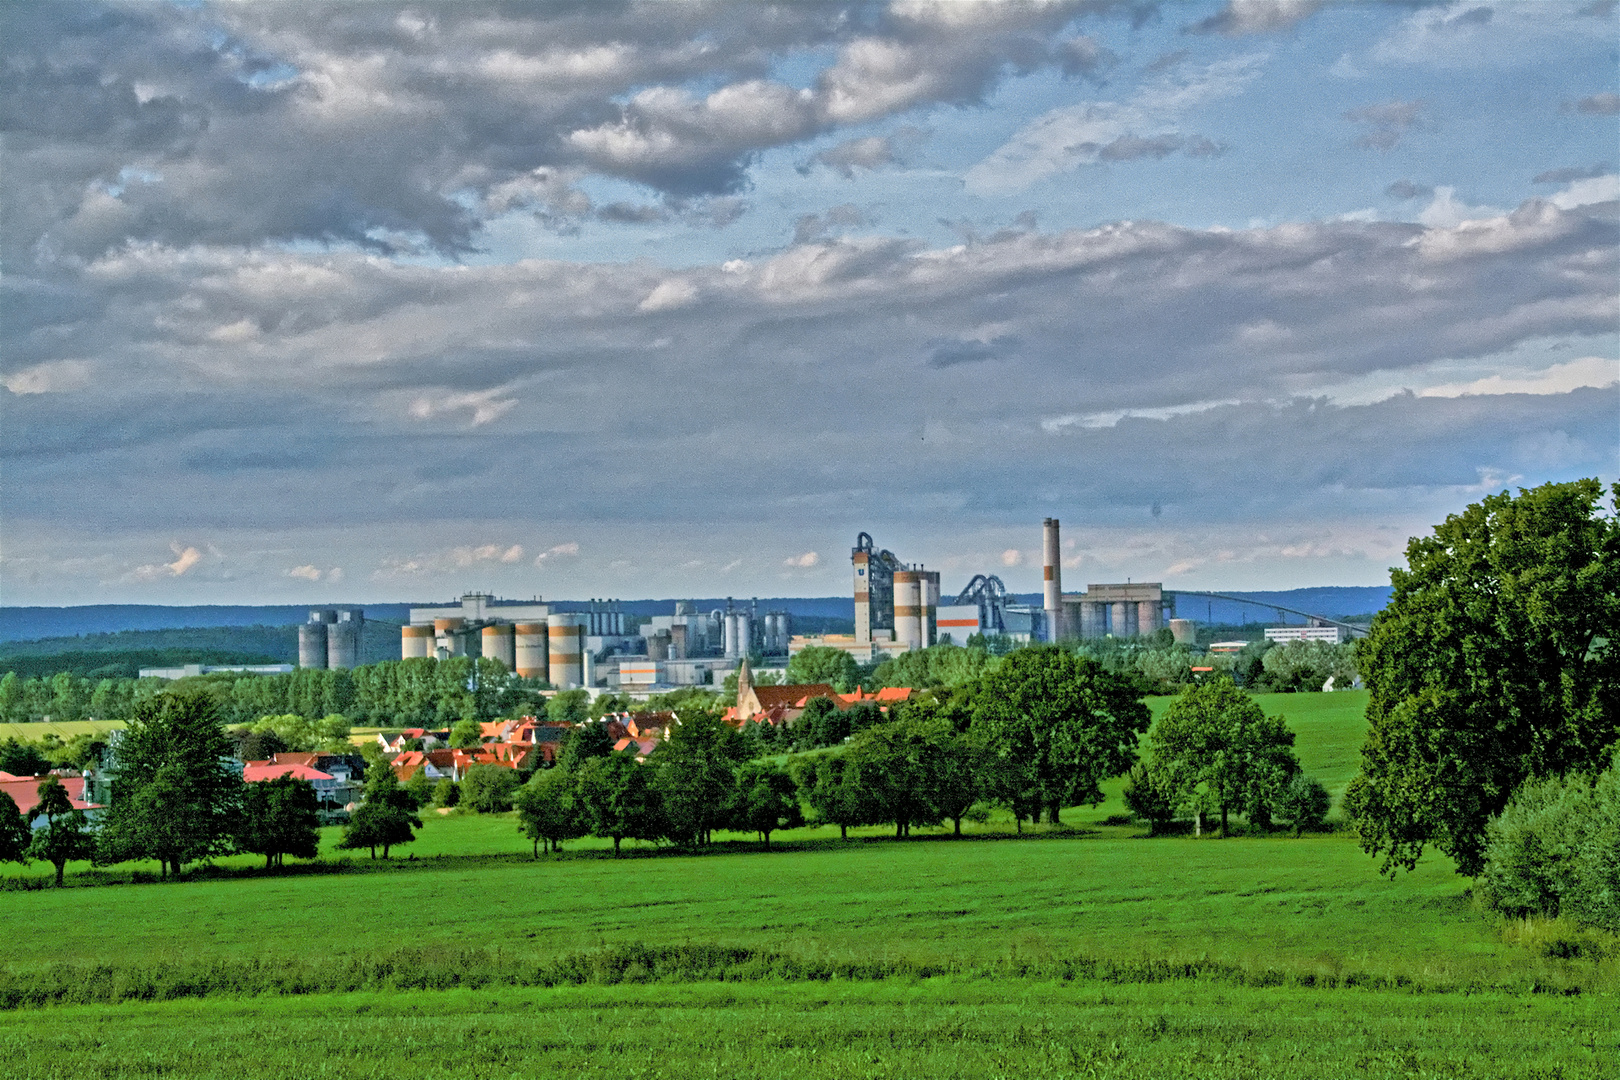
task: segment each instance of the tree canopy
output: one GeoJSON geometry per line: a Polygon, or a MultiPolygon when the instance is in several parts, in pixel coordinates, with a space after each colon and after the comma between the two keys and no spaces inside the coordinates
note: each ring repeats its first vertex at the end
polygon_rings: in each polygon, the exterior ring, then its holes
{"type": "Polygon", "coordinates": [[[1600,769],[1609,748],[1620,738],[1620,483],[1613,486],[1608,514],[1603,513],[1603,487],[1596,479],[1588,479],[1489,496],[1407,544],[1407,567],[1392,569],[1393,596],[1357,652],[1362,676],[1370,691],[1368,737],[1346,801],[1365,851],[1383,857],[1383,869],[1412,868],[1430,843],[1453,857],[1461,873],[1476,874],[1483,865],[1486,825],[1525,780],[1600,769]]]}
{"type": "Polygon", "coordinates": [[[157,858],[166,871],[178,872],[185,863],[232,851],[244,783],[214,702],[208,695],[190,692],[163,693],[140,703],[117,743],[111,803],[99,834],[98,862],[118,862],[134,858],[157,858]]]}
{"type": "Polygon", "coordinates": [[[63,883],[65,865],[68,860],[89,859],[94,852],[94,838],[88,829],[84,812],[74,808],[66,789],[55,776],[44,777],[36,789],[40,800],[34,813],[47,819],[44,827],[34,830],[27,855],[51,863],[55,870],[55,883],[59,888],[63,883]]]}
{"type": "Polygon", "coordinates": [[[338,846],[344,849],[367,848],[374,859],[378,847],[382,848],[383,858],[388,859],[391,847],[413,841],[415,836],[414,830],[422,827],[414,797],[399,782],[392,768],[385,765],[368,769],[362,804],[353,811],[350,821],[338,846]]]}
{"type": "Polygon", "coordinates": [[[308,859],[317,857],[319,844],[318,796],[310,782],[289,775],[245,785],[237,843],[240,850],[265,856],[267,869],[283,864],[285,855],[308,859]]]}
{"type": "Polygon", "coordinates": [[[793,655],[787,667],[787,684],[794,685],[825,683],[831,685],[840,693],[850,693],[860,682],[860,667],[849,653],[841,649],[825,646],[810,646],[793,655]]]}
{"type": "Polygon", "coordinates": [[[1014,651],[982,679],[982,691],[975,700],[972,728],[975,743],[987,752],[995,797],[1021,814],[1027,797],[1046,812],[1054,824],[1063,805],[1096,804],[1102,800],[1101,781],[1126,771],[1135,761],[1138,736],[1149,727],[1151,715],[1132,679],[1107,672],[1095,662],[1056,646],[1039,646],[1014,651]]]}
{"type": "Polygon", "coordinates": [[[1280,717],[1268,717],[1253,697],[1224,678],[1185,689],[1154,725],[1149,737],[1154,785],[1180,803],[1206,801],[1220,812],[1223,837],[1229,831],[1229,813],[1235,810],[1264,826],[1298,765],[1292,751],[1294,736],[1280,717]]]}

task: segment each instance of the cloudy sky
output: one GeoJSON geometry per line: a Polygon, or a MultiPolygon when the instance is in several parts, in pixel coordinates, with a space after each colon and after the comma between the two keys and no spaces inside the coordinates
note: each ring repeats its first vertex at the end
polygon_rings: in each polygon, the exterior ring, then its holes
{"type": "Polygon", "coordinates": [[[9,604],[375,601],[449,596],[473,587],[518,597],[841,594],[856,532],[945,574],[947,592],[981,571],[1037,589],[1041,517],[1063,519],[1067,586],[1135,577],[1195,589],[1382,584],[1408,537],[1493,490],[1620,471],[1620,201],[1615,3],[1107,2],[1071,3],[10,4],[0,14],[3,485],[0,489],[0,599],[9,604]]]}

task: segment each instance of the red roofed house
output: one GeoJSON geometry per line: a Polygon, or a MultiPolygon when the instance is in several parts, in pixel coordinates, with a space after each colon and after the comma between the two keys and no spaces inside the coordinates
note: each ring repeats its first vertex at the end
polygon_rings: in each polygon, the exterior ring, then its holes
{"type": "Polygon", "coordinates": [[[340,778],[304,763],[279,760],[285,757],[314,757],[314,755],[278,755],[275,760],[246,762],[244,766],[243,779],[249,783],[262,782],[288,776],[307,781],[313,786],[320,802],[327,807],[341,807],[357,800],[359,789],[348,782],[347,778],[340,778]]]}
{"type": "MultiPolygon", "coordinates": [[[[0,771],[0,793],[11,797],[33,828],[43,827],[45,820],[43,815],[36,817],[30,812],[40,803],[37,789],[44,776],[23,777],[0,771]]],[[[85,800],[87,779],[83,776],[59,775],[58,780],[66,790],[73,808],[87,812],[87,816],[93,819],[103,807],[85,800]]]]}

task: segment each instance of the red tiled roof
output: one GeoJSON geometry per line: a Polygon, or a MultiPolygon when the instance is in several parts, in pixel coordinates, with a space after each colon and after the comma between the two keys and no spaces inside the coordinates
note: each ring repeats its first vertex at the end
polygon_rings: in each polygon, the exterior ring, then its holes
{"type": "Polygon", "coordinates": [[[753,691],[762,709],[768,709],[774,706],[797,706],[806,701],[815,697],[837,698],[836,691],[830,684],[808,684],[768,686],[754,686],[753,691]]]}
{"type": "MultiPolygon", "coordinates": [[[[44,777],[18,777],[11,774],[0,774],[0,792],[9,795],[26,817],[32,817],[32,812],[40,801],[37,789],[44,777]]],[[[58,777],[59,781],[66,789],[74,809],[85,810],[99,808],[99,804],[92,804],[83,799],[86,780],[82,777],[58,777]]]]}
{"type": "Polygon", "coordinates": [[[266,764],[245,764],[243,778],[245,782],[263,782],[285,776],[290,776],[308,781],[334,779],[331,775],[304,764],[275,762],[266,764]]]}

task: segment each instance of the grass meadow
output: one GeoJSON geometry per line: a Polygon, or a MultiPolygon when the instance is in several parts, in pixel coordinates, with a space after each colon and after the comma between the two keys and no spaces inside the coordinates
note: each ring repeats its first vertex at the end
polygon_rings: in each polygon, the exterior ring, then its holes
{"type": "MultiPolygon", "coordinates": [[[[428,815],[421,837],[386,864],[351,854],[272,876],[194,876],[178,882],[0,893],[0,1072],[7,1076],[812,1076],[1591,1077],[1615,1075],[1620,1061],[1620,958],[1602,953],[1563,958],[1510,940],[1477,910],[1446,859],[1431,857],[1414,873],[1386,880],[1349,835],[1145,839],[1143,828],[1100,824],[1119,810],[1117,784],[1103,806],[1070,810],[1066,825],[1013,835],[1012,822],[995,819],[959,840],[938,829],[899,843],[874,828],[843,842],[831,828],[780,834],[769,853],[736,836],[697,856],[637,848],[615,861],[598,841],[577,841],[560,857],[533,860],[512,816],[428,815]]],[[[1355,770],[1364,694],[1267,697],[1265,706],[1288,715],[1306,768],[1339,794],[1355,770]]]]}

